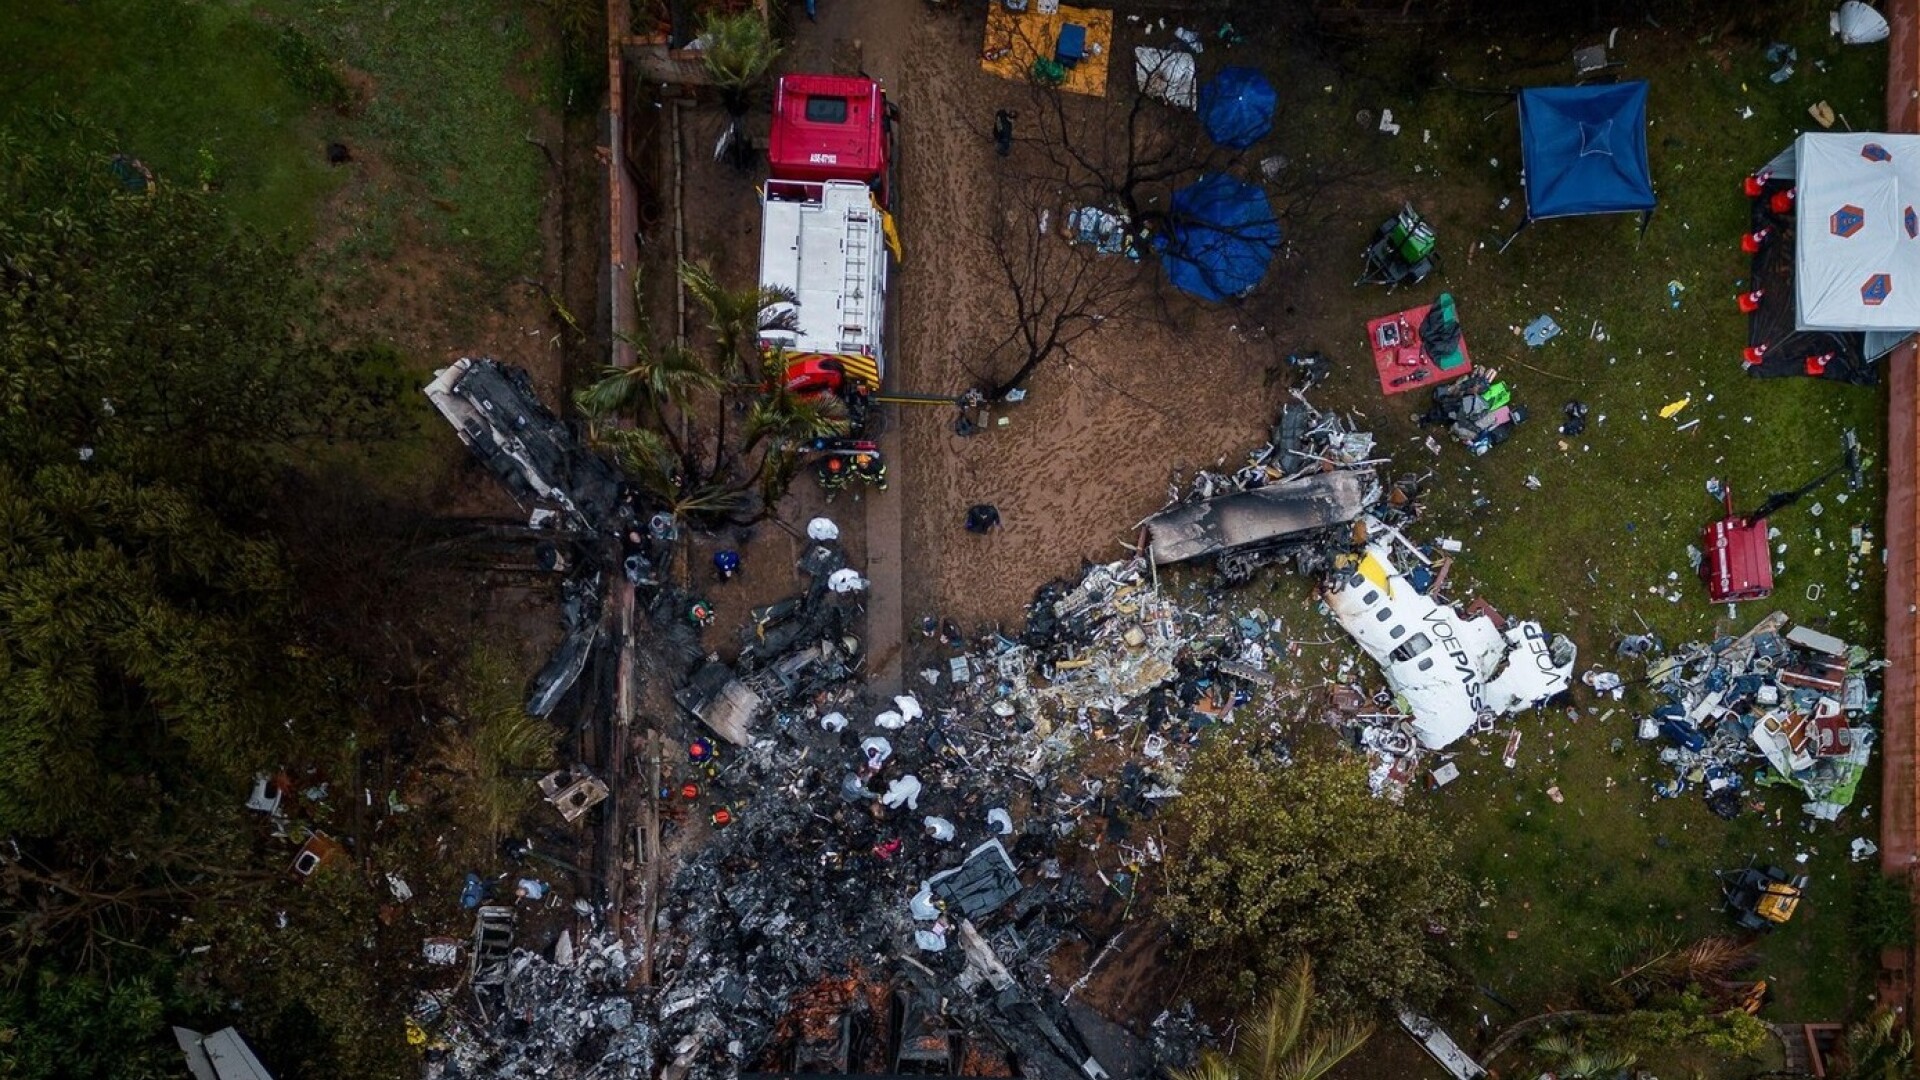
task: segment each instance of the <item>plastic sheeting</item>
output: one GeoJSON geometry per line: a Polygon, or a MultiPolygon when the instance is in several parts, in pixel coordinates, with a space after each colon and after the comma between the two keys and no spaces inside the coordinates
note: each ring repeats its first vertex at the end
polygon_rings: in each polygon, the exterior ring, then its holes
{"type": "Polygon", "coordinates": [[[1199,114],[1210,138],[1219,145],[1233,149],[1245,149],[1267,135],[1272,130],[1272,119],[1277,103],[1277,93],[1263,74],[1256,69],[1236,66],[1224,69],[1201,89],[1199,97],[1199,114]]]}
{"type": "Polygon", "coordinates": [[[1204,300],[1215,302],[1247,294],[1262,280],[1281,241],[1281,229],[1263,190],[1220,173],[1210,173],[1173,193],[1167,229],[1157,240],[1169,279],[1178,288],[1204,300]]]}
{"type": "Polygon", "coordinates": [[[1196,75],[1193,54],[1184,51],[1159,49],[1143,46],[1135,48],[1135,74],[1139,90],[1148,96],[1177,108],[1196,109],[1198,99],[1196,75]]]}
{"type": "Polygon", "coordinates": [[[1869,44],[1887,40],[1890,31],[1889,22],[1879,12],[1859,0],[1846,0],[1830,16],[1830,30],[1844,44],[1869,44]]]}

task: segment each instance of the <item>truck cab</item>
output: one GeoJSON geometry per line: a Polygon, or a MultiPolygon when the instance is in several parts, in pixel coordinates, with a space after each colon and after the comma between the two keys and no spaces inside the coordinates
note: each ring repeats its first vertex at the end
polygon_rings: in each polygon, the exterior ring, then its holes
{"type": "Polygon", "coordinates": [[[776,87],[768,155],[772,179],[814,182],[853,181],[867,184],[875,193],[882,208],[892,209],[894,192],[894,111],[878,83],[867,77],[806,74],[783,75],[776,87]]]}

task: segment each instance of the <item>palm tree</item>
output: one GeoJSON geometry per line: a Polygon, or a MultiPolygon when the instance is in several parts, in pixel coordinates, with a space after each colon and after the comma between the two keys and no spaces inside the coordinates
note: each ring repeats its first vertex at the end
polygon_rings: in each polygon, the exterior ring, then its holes
{"type": "Polygon", "coordinates": [[[1611,1080],[1626,1073],[1638,1060],[1634,1052],[1588,1046],[1582,1039],[1557,1032],[1547,1035],[1534,1045],[1536,1054],[1552,1066],[1555,1074],[1565,1080],[1611,1080]]]}
{"type": "Polygon", "coordinates": [[[708,316],[708,327],[714,336],[714,350],[721,374],[727,378],[748,377],[753,368],[749,347],[757,349],[759,336],[770,331],[792,331],[798,328],[797,296],[791,288],[764,286],[746,289],[728,289],[704,264],[682,261],[677,272],[683,284],[708,316]]]}
{"type": "Polygon", "coordinates": [[[1902,1080],[1912,1075],[1913,1037],[1892,1010],[1881,1009],[1865,1020],[1848,1027],[1844,1037],[1842,1051],[1845,1067],[1827,1074],[1839,1080],[1902,1080]]]}
{"type": "Polygon", "coordinates": [[[701,393],[720,393],[729,383],[702,363],[697,354],[673,344],[654,350],[635,340],[635,363],[630,367],[607,366],[600,379],[576,393],[575,403],[596,427],[596,437],[601,435],[598,422],[628,414],[650,416],[655,428],[687,470],[695,468],[690,449],[669,418],[669,409],[680,414],[701,393]]]}
{"type": "Polygon", "coordinates": [[[762,287],[730,290],[704,265],[683,261],[677,273],[706,314],[713,347],[707,358],[680,345],[650,346],[646,332],[626,338],[635,348],[634,366],[606,369],[601,378],[575,395],[578,407],[594,422],[593,438],[614,453],[624,470],[679,518],[712,524],[766,517],[784,496],[798,468],[800,447],[811,439],[845,432],[845,413],[838,400],[810,401],[787,390],[783,352],[760,353],[760,334],[797,325],[792,290],[762,287]],[[696,429],[691,417],[712,397],[711,429],[696,429]],[[743,429],[736,438],[730,431],[730,415],[743,413],[743,429]],[[603,422],[625,417],[638,421],[631,429],[603,422]],[[761,508],[753,515],[756,489],[761,508]]]}
{"type": "Polygon", "coordinates": [[[724,107],[736,123],[748,110],[752,95],[766,77],[781,50],[763,19],[751,10],[732,15],[708,14],[702,24],[700,37],[705,43],[702,59],[706,73],[720,93],[724,107]]]}
{"type": "Polygon", "coordinates": [[[1207,1050],[1194,1068],[1175,1072],[1176,1080],[1318,1080],[1356,1050],[1374,1033],[1373,1023],[1344,1020],[1321,1026],[1308,1023],[1315,992],[1311,961],[1303,956],[1296,962],[1256,1012],[1241,1018],[1239,1038],[1229,1055],[1207,1050]]]}
{"type": "MultiPolygon", "coordinates": [[[[682,282],[708,316],[708,328],[714,336],[713,350],[716,373],[725,380],[739,380],[741,390],[766,392],[762,388],[784,388],[784,364],[776,370],[771,364],[753,362],[762,333],[797,328],[796,295],[792,289],[760,285],[751,288],[729,289],[703,264],[683,261],[677,271],[682,282]]],[[[726,465],[729,397],[723,393],[718,400],[715,421],[715,473],[723,472],[726,465]]],[[[752,450],[752,442],[743,448],[743,453],[752,450]]]]}

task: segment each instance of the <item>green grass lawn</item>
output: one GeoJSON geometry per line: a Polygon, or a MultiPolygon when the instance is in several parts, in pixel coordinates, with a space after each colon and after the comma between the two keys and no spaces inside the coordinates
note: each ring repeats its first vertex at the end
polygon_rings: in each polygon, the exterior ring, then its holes
{"type": "Polygon", "coordinates": [[[260,0],[259,9],[269,18],[297,29],[329,60],[364,75],[353,117],[329,121],[341,139],[376,139],[407,182],[383,187],[362,233],[366,254],[377,259],[392,254],[395,239],[386,223],[391,215],[412,215],[428,227],[428,237],[476,263],[487,276],[507,279],[537,271],[544,162],[540,149],[526,140],[535,131],[533,109],[555,86],[548,56],[536,48],[526,6],[493,0],[469,5],[420,0],[373,3],[368,0],[260,0]]]}
{"type": "Polygon", "coordinates": [[[238,217],[270,233],[288,232],[298,243],[312,234],[314,205],[334,184],[310,118],[314,102],[288,79],[275,55],[273,32],[244,9],[171,0],[107,0],[79,5],[38,0],[0,6],[0,111],[29,115],[58,110],[98,122],[118,137],[122,151],[145,161],[166,182],[214,187],[228,199],[238,217]]]}
{"type": "MultiPolygon", "coordinates": [[[[1516,110],[1500,97],[1450,88],[1565,84],[1571,51],[1602,34],[1490,41],[1452,32],[1442,48],[1418,36],[1303,55],[1292,44],[1268,70],[1282,83],[1280,131],[1254,154],[1285,153],[1289,240],[1302,254],[1275,272],[1289,287],[1253,301],[1290,347],[1323,347],[1340,369],[1318,403],[1363,411],[1398,473],[1433,471],[1420,537],[1455,536],[1465,543],[1450,588],[1577,638],[1582,662],[1638,676],[1642,667],[1611,655],[1618,636],[1651,625],[1670,645],[1743,630],[1773,609],[1879,650],[1885,391],[1799,379],[1755,381],[1739,368],[1746,325],[1732,302],[1747,269],[1737,242],[1748,220],[1739,182],[1811,123],[1805,108],[1823,99],[1861,131],[1881,122],[1885,49],[1838,47],[1811,9],[1774,30],[1801,51],[1795,77],[1772,85],[1763,40],[1630,25],[1620,32],[1621,77],[1651,80],[1649,148],[1660,207],[1644,237],[1629,215],[1537,222],[1503,255],[1494,251],[1522,214],[1516,110]],[[1449,442],[1435,459],[1410,418],[1430,397],[1423,390],[1382,401],[1362,344],[1364,319],[1427,300],[1442,288],[1455,293],[1476,364],[1500,368],[1534,418],[1510,442],[1477,459],[1449,442]],[[1742,508],[1801,484],[1836,462],[1848,426],[1869,449],[1869,490],[1845,495],[1838,481],[1775,517],[1783,565],[1772,600],[1729,608],[1707,604],[1686,551],[1719,509],[1704,490],[1709,477],[1730,483],[1742,508]],[[1435,221],[1446,266],[1435,282],[1402,292],[1347,288],[1368,234],[1405,198],[1435,221]],[[1544,312],[1566,331],[1542,349],[1527,349],[1515,331],[1544,312]],[[1561,405],[1576,398],[1592,407],[1587,432],[1560,445],[1561,405]],[[1874,553],[1849,574],[1848,530],[1858,524],[1874,535],[1874,553]],[[1403,131],[1390,137],[1355,116],[1391,108],[1403,131]],[[1658,410],[1685,397],[1692,403],[1669,421],[1658,410]],[[1315,177],[1356,177],[1315,191],[1315,177]]],[[[1585,695],[1576,720],[1556,711],[1526,716],[1518,768],[1500,766],[1501,738],[1456,744],[1465,777],[1436,796],[1412,795],[1458,825],[1466,868],[1491,886],[1482,928],[1456,950],[1472,981],[1512,1003],[1520,1014],[1578,1005],[1580,989],[1611,979],[1621,951],[1648,937],[1692,938],[1729,930],[1712,872],[1757,856],[1810,874],[1810,899],[1792,923],[1763,942],[1757,974],[1775,981],[1774,1019],[1823,1019],[1864,1012],[1873,967],[1851,921],[1866,868],[1846,861],[1847,840],[1877,833],[1878,770],[1871,772],[1852,811],[1809,834],[1796,791],[1759,789],[1767,810],[1727,823],[1710,816],[1694,792],[1668,802],[1653,799],[1654,750],[1633,740],[1631,714],[1652,701],[1593,702],[1585,695]]],[[[1499,1027],[1516,1016],[1471,990],[1451,1005],[1457,1022],[1486,1011],[1499,1027]]]]}
{"type": "Polygon", "coordinates": [[[0,6],[0,108],[25,113],[66,110],[104,125],[164,180],[217,189],[240,219],[303,244],[316,238],[319,205],[351,173],[326,165],[325,143],[336,139],[360,150],[360,169],[377,160],[385,167],[334,214],[343,226],[326,238],[351,257],[391,259],[409,237],[437,250],[421,257],[473,267],[491,285],[538,270],[544,158],[526,137],[534,131],[534,109],[556,86],[550,58],[534,44],[524,7],[499,0],[478,3],[264,0],[258,3],[196,3],[189,0],[112,0],[75,4],[46,1],[0,6]]]}

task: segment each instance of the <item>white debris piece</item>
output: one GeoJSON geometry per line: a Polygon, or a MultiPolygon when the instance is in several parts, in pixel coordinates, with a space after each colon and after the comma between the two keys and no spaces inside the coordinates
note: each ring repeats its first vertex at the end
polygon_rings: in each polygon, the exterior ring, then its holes
{"type": "Polygon", "coordinates": [[[1322,594],[1339,623],[1383,669],[1390,688],[1413,716],[1412,728],[1422,746],[1439,750],[1469,731],[1481,718],[1521,712],[1565,690],[1571,678],[1577,650],[1565,636],[1549,637],[1536,622],[1511,621],[1503,633],[1486,616],[1467,617],[1419,592],[1394,566],[1389,548],[1374,542],[1356,570],[1332,575],[1322,594]]]}

